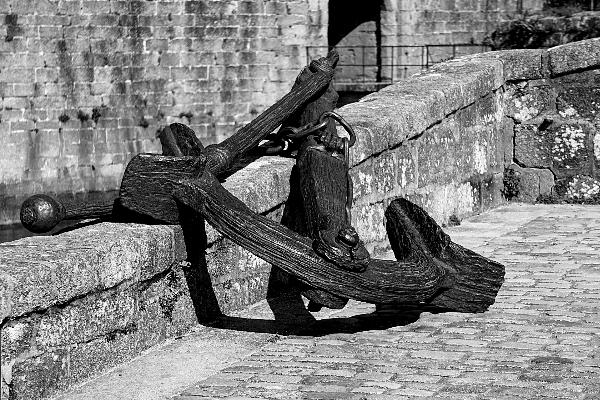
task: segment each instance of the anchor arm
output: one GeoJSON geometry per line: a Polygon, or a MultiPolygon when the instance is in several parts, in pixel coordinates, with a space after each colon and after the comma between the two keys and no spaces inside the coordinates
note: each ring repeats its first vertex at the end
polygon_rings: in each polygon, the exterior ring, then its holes
{"type": "Polygon", "coordinates": [[[207,167],[213,174],[217,175],[227,169],[234,160],[242,156],[255,147],[283,122],[302,107],[307,101],[326,88],[333,77],[335,67],[339,59],[337,52],[333,51],[326,57],[311,61],[310,65],[301,72],[302,81],[294,86],[291,91],[247,125],[230,137],[218,144],[206,147],[208,158],[207,167]]]}
{"type": "Polygon", "coordinates": [[[242,202],[226,190],[210,172],[205,171],[200,179],[182,181],[174,194],[177,200],[201,214],[205,220],[225,236],[257,256],[293,275],[302,282],[335,295],[372,303],[422,302],[433,296],[447,279],[448,271],[418,254],[406,258],[401,262],[371,259],[366,270],[360,273],[344,270],[320,257],[313,249],[313,241],[263,216],[252,211],[242,202]]]}

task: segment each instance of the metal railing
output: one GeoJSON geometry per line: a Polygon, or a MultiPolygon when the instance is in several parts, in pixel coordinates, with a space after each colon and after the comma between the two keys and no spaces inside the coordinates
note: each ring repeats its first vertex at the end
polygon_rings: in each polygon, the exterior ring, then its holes
{"type": "Polygon", "coordinates": [[[339,82],[358,83],[393,83],[412,74],[428,68],[434,64],[461,56],[485,52],[491,50],[490,46],[470,44],[452,44],[448,45],[396,46],[310,46],[306,47],[307,64],[312,59],[323,56],[330,50],[336,50],[340,55],[335,80],[339,82]]]}

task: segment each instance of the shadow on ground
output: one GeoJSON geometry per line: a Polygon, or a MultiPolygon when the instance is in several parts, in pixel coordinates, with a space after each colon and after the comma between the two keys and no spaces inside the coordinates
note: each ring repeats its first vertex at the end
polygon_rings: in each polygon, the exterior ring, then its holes
{"type": "Polygon", "coordinates": [[[351,334],[365,331],[390,329],[389,328],[411,324],[417,321],[422,313],[426,312],[435,314],[452,311],[424,304],[408,305],[410,304],[380,305],[374,312],[344,317],[334,317],[317,320],[306,308],[301,296],[295,292],[267,300],[274,315],[274,320],[242,318],[241,317],[223,316],[205,325],[222,329],[253,332],[277,334],[281,335],[308,336],[315,337],[338,333],[346,333],[351,334]]]}

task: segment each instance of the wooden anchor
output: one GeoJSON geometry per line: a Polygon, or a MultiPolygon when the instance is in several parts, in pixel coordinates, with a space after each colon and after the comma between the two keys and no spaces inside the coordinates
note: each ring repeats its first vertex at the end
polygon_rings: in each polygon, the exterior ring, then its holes
{"type": "Polygon", "coordinates": [[[300,129],[316,123],[324,113],[333,111],[338,96],[330,83],[337,58],[335,53],[314,63],[300,74],[291,92],[251,123],[223,143],[203,148],[186,126],[172,126],[161,134],[164,155],[138,155],[128,164],[121,187],[121,203],[128,209],[166,223],[178,223],[179,214],[178,203],[191,208],[225,236],[252,253],[295,277],[300,284],[302,293],[311,300],[312,311],[324,306],[342,308],[349,298],[377,304],[396,303],[426,303],[465,312],[483,312],[495,301],[495,297],[504,280],[504,267],[453,242],[424,210],[405,199],[394,199],[385,212],[387,233],[397,261],[372,259],[351,224],[347,204],[352,195],[348,179],[347,146],[344,157],[337,153],[350,142],[338,139],[334,121],[329,119],[314,135],[307,136],[299,146],[296,165],[292,173],[290,198],[281,225],[255,212],[221,186],[216,176],[227,169],[234,159],[254,148],[278,125],[300,129]]]}

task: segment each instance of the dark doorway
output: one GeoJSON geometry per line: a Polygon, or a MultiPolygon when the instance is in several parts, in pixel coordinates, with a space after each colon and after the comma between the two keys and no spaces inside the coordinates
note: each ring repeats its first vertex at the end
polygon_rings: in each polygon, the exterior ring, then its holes
{"type": "Polygon", "coordinates": [[[380,28],[380,18],[381,0],[377,1],[345,0],[329,0],[329,7],[328,45],[332,47],[339,43],[345,37],[356,28],[363,23],[371,21],[375,21],[377,25],[378,37],[379,46],[381,37],[380,28]]]}

